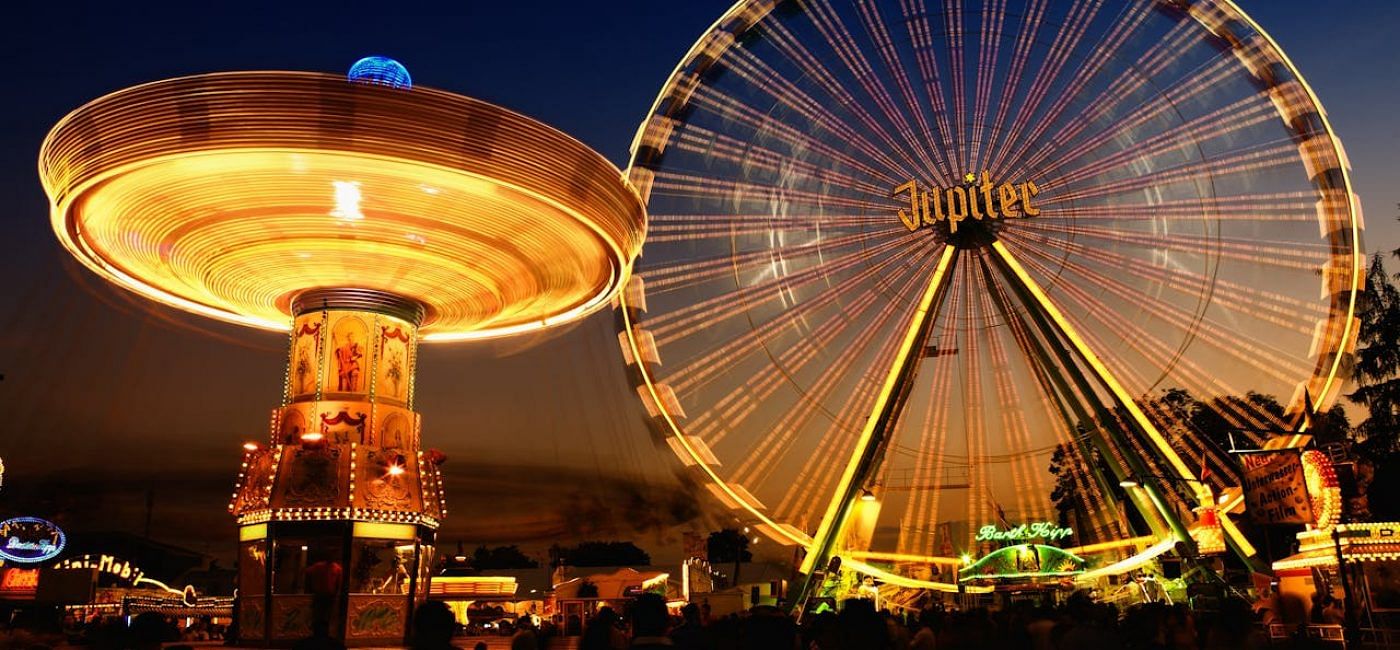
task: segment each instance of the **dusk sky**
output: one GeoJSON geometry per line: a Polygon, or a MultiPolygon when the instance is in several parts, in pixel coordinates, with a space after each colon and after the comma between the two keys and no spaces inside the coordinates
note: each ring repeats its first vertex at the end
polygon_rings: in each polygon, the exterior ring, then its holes
{"type": "MultiPolygon", "coordinates": [[[[52,231],[34,166],[40,142],[54,122],[87,100],[136,83],[210,71],[272,69],[342,72],[364,54],[386,54],[406,64],[417,85],[438,87],[502,104],[562,129],[624,166],[632,134],[677,60],[727,5],[720,2],[619,1],[590,3],[460,3],[454,12],[414,2],[368,4],[322,3],[32,3],[11,15],[3,49],[11,88],[0,143],[0,191],[8,233],[0,242],[0,372],[0,455],[6,466],[0,513],[60,516],[72,529],[119,528],[141,533],[147,491],[154,491],[153,536],[217,554],[233,549],[233,519],[223,510],[236,477],[241,441],[265,438],[269,410],[278,404],[287,343],[284,336],[221,325],[148,304],[101,281],[62,251],[52,231]]],[[[441,540],[473,543],[574,537],[631,538],[657,551],[676,539],[633,530],[624,513],[647,512],[647,530],[668,530],[709,503],[672,478],[673,455],[653,445],[639,404],[624,375],[612,313],[604,311],[571,328],[526,341],[423,346],[417,408],[424,416],[424,445],[446,451],[449,515],[441,540]]],[[[1242,7],[1279,41],[1319,95],[1347,149],[1366,211],[1368,251],[1388,251],[1400,245],[1400,223],[1396,223],[1400,88],[1395,82],[1396,55],[1387,26],[1400,23],[1400,5],[1390,0],[1356,0],[1327,6],[1301,0],[1241,0],[1242,7]]]]}

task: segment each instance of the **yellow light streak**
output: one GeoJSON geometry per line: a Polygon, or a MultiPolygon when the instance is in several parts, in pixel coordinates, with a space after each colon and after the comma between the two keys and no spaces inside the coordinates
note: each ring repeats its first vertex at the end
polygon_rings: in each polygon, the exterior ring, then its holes
{"type": "Polygon", "coordinates": [[[906,562],[926,564],[959,566],[965,563],[958,558],[947,557],[872,551],[848,550],[842,553],[842,557],[848,557],[857,559],[894,562],[906,562]]]}
{"type": "Polygon", "coordinates": [[[1096,552],[1132,546],[1138,546],[1150,544],[1157,538],[1150,536],[1140,536],[1126,539],[1113,540],[1092,544],[1066,548],[1063,550],[1078,555],[1091,554],[1096,552]]]}
{"type": "Polygon", "coordinates": [[[645,212],[639,194],[605,158],[561,132],[494,105],[425,87],[408,93],[346,83],[336,76],[311,73],[257,72],[201,75],[147,83],[104,96],[69,114],[52,129],[40,149],[40,176],[51,202],[51,225],[67,250],[101,277],[152,300],[207,317],[264,329],[287,330],[291,296],[311,288],[346,287],[384,291],[420,302],[426,309],[423,340],[455,340],[516,334],[575,320],[607,304],[628,278],[645,233],[645,212]]]}
{"type": "MultiPolygon", "coordinates": [[[[1055,322],[1065,337],[1134,420],[1142,429],[1182,480],[1191,482],[1195,488],[1197,503],[1213,505],[1213,498],[1208,487],[1201,483],[1137,404],[1136,400],[1119,382],[1082,338],[1068,320],[1000,240],[991,242],[992,248],[1036,301],[1046,315],[1055,322]]],[[[1247,557],[1255,555],[1255,549],[1238,529],[1223,516],[1222,526],[1247,557]]]]}
{"type": "Polygon", "coordinates": [[[1175,545],[1179,540],[1173,535],[1159,542],[1128,558],[1107,566],[1085,572],[1077,576],[1076,580],[1081,582],[1088,581],[1103,577],[1120,574],[1137,569],[1161,555],[1173,549],[1175,545]]]}
{"type": "Polygon", "coordinates": [[[1189,468],[1137,405],[1135,399],[1117,380],[1035,281],[1000,241],[993,241],[992,247],[1035,299],[1045,314],[1055,322],[1065,337],[1134,419],[1147,434],[1181,478],[1191,481],[1197,480],[1189,468]]]}
{"type": "MultiPolygon", "coordinates": [[[[957,584],[914,579],[892,573],[843,555],[842,560],[842,566],[853,570],[859,573],[871,576],[889,584],[908,588],[921,589],[927,589],[949,593],[958,593],[960,588],[957,584]]],[[[962,589],[967,593],[990,593],[995,590],[990,586],[966,585],[962,589]]]]}
{"type": "Polygon", "coordinates": [[[800,567],[800,573],[810,573],[819,559],[816,552],[828,537],[839,535],[840,531],[833,529],[840,510],[850,505],[846,496],[854,479],[862,458],[866,453],[881,419],[879,415],[893,397],[898,386],[900,372],[911,354],[926,320],[932,316],[929,312],[936,296],[944,285],[948,270],[958,253],[958,248],[954,246],[945,246],[917,307],[911,317],[910,324],[896,353],[890,369],[873,403],[870,416],[866,420],[853,448],[852,453],[835,486],[834,492],[815,534],[811,546],[800,567]]]}
{"type": "Polygon", "coordinates": [[[156,579],[143,576],[133,581],[133,585],[138,585],[145,583],[153,585],[165,591],[173,594],[182,595],[186,592],[182,590],[178,590],[171,587],[165,583],[156,579]]]}

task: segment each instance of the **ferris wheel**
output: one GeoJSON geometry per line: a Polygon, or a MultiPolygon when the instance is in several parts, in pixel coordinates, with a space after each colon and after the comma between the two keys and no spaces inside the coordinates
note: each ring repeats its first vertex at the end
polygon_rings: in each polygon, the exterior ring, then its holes
{"type": "MultiPolygon", "coordinates": [[[[1112,550],[1101,571],[1127,570],[1131,560],[1164,552],[1193,533],[1193,508],[1238,506],[1237,475],[1228,456],[1160,398],[1183,389],[1240,431],[1306,429],[1301,412],[1334,403],[1354,352],[1364,261],[1360,215],[1344,154],[1314,94],[1276,43],[1230,0],[751,0],[735,4],[694,45],[669,78],[633,141],[630,177],[649,202],[650,232],[633,280],[619,300],[620,343],[650,417],[685,466],[740,518],[780,543],[805,547],[804,574],[840,555],[849,566],[900,585],[956,590],[957,572],[1005,522],[1055,522],[1057,490],[1079,502],[1074,551],[1112,550]],[[1231,395],[1276,395],[1286,414],[1231,395]],[[1171,480],[1124,490],[1143,475],[1171,480]]],[[[1223,537],[1242,558],[1256,552],[1231,518],[1222,516],[1223,537]]]]}

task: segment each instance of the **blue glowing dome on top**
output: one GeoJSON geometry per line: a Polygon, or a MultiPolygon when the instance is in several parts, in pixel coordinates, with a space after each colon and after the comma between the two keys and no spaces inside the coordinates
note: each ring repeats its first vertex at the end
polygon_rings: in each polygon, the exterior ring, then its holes
{"type": "Polygon", "coordinates": [[[347,76],[350,81],[361,83],[370,83],[390,86],[396,88],[409,89],[413,86],[410,74],[403,65],[391,58],[380,56],[369,56],[356,61],[351,67],[347,76]]]}

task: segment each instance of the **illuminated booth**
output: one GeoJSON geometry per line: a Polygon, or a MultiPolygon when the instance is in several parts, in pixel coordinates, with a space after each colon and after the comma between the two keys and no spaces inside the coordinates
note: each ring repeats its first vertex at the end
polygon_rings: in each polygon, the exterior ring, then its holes
{"type": "Polygon", "coordinates": [[[328,621],[331,634],[357,645],[401,643],[409,627],[414,603],[426,598],[435,531],[445,514],[440,453],[423,447],[414,399],[419,342],[481,339],[531,332],[574,321],[606,304],[626,282],[642,239],[646,219],[639,194],[606,159],[561,132],[495,105],[436,89],[415,87],[401,64],[373,56],[356,63],[349,77],[301,72],[237,72],[200,75],[147,83],[104,96],[67,115],[47,136],[40,153],[40,175],[51,202],[52,226],[66,249],[97,275],[156,302],[231,323],[290,333],[282,403],[272,411],[266,442],[248,442],[230,508],[239,523],[239,598],[235,611],[242,644],[285,645],[311,634],[314,621],[328,621]]]}
{"type": "MultiPolygon", "coordinates": [[[[1316,449],[1299,452],[1306,502],[1299,510],[1310,519],[1303,531],[1297,533],[1298,546],[1295,554],[1273,563],[1280,599],[1292,603],[1283,613],[1302,611],[1304,621],[1310,619],[1321,595],[1328,595],[1343,603],[1342,607],[1367,618],[1355,622],[1364,628],[1391,627],[1400,619],[1400,522],[1372,522],[1342,523],[1343,497],[1336,469],[1326,454],[1316,449]]],[[[1289,624],[1301,621],[1285,620],[1289,624]]]]}

